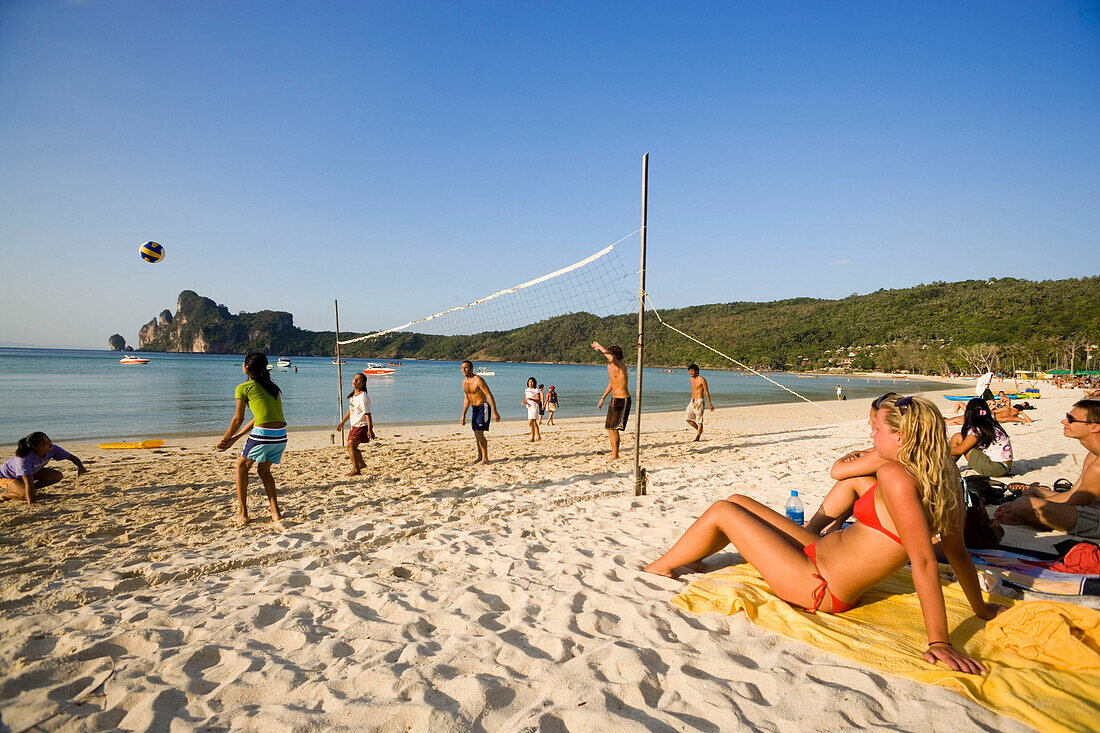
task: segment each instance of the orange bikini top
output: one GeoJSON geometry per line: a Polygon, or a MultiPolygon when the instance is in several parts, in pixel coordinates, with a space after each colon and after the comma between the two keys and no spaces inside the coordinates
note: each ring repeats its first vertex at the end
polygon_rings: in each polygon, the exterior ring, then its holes
{"type": "Polygon", "coordinates": [[[870,528],[878,530],[899,544],[902,544],[900,538],[885,528],[879,520],[875,507],[875,491],[877,487],[877,482],[855,502],[853,509],[853,517],[860,523],[870,528]]]}

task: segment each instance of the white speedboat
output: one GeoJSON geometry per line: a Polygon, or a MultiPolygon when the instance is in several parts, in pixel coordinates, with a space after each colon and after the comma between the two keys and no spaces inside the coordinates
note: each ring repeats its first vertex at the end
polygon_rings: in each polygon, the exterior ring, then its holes
{"type": "Polygon", "coordinates": [[[121,364],[147,364],[150,360],[127,354],[118,362],[121,364]]]}
{"type": "Polygon", "coordinates": [[[291,367],[292,363],[288,358],[281,357],[276,361],[276,367],[281,368],[286,368],[291,367]]]}
{"type": "Polygon", "coordinates": [[[496,375],[495,371],[488,370],[483,367],[479,367],[474,374],[477,376],[485,377],[488,376],[494,376],[496,375]]]}
{"type": "Polygon", "coordinates": [[[371,376],[391,375],[395,373],[395,369],[384,365],[372,362],[368,362],[367,367],[362,370],[363,374],[371,376]]]}

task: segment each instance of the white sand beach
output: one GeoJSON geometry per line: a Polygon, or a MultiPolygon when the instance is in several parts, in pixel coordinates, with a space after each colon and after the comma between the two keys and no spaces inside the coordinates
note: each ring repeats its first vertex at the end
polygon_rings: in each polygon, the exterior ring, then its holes
{"type": "MultiPolygon", "coordinates": [[[[948,690],[888,677],[755,627],[743,617],[686,615],[667,602],[685,583],[641,572],[711,502],[738,490],[781,510],[791,489],[798,489],[810,515],[830,486],[828,467],[843,452],[867,445],[867,400],[820,403],[846,422],[808,403],[724,408],[708,414],[702,443],[694,443],[680,413],[643,416],[642,464],[649,473],[648,496],[632,496],[633,435],[624,436],[625,455],[612,466],[601,420],[563,419],[530,444],[523,420],[494,424],[490,432],[491,466],[470,466],[476,450],[468,426],[378,427],[379,442],[364,447],[367,474],[347,479],[348,456],[323,433],[293,433],[283,463],[275,469],[287,531],[272,528],[259,482],[253,477],[248,527],[233,528],[232,454],[211,451],[218,436],[173,440],[157,451],[102,451],[92,445],[67,444],[91,469],[81,478],[65,463],[66,478],[34,505],[0,504],[0,675],[2,726],[10,730],[197,729],[444,731],[850,730],[1028,730],[948,690]]],[[[1076,479],[1085,450],[1062,435],[1060,419],[1080,393],[1045,386],[1031,425],[1008,424],[1017,459],[1012,480],[1076,479]]]]}

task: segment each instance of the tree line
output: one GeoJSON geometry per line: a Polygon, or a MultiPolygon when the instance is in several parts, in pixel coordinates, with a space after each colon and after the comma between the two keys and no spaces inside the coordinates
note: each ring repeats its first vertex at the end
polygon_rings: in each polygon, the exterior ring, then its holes
{"type": "MultiPolygon", "coordinates": [[[[1086,348],[1100,341],[1100,276],[1038,282],[1012,278],[933,283],[904,289],[886,290],[836,300],[797,298],[771,302],[736,302],[685,307],[661,312],[663,320],[744,364],[756,368],[799,371],[835,368],[940,374],[1068,368],[1084,369],[1100,362],[1100,351],[1086,348]]],[[[342,347],[346,357],[571,363],[602,363],[603,357],[590,348],[591,340],[622,345],[630,360],[637,340],[637,314],[598,317],[587,313],[570,313],[516,329],[455,336],[396,333],[342,347]]],[[[299,329],[275,311],[236,316],[247,335],[233,351],[260,349],[279,354],[333,356],[336,334],[299,329]]],[[[678,367],[694,362],[706,368],[737,368],[732,362],[664,327],[650,313],[646,329],[646,364],[678,367]]],[[[223,333],[233,330],[207,309],[202,325],[223,333]]]]}

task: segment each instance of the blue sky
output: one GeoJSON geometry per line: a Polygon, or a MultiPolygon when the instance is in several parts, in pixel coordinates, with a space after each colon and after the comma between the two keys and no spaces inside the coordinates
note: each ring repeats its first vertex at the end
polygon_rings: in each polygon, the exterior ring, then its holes
{"type": "MultiPolygon", "coordinates": [[[[113,0],[3,0],[0,17],[0,343],[102,348],[114,331],[134,342],[140,326],[190,288],[236,310],[288,309],[302,328],[331,329],[332,299],[339,298],[344,329],[384,328],[483,296],[584,257],[639,227],[641,154],[650,152],[649,290],[658,307],[807,296],[830,298],[933,281],[1006,276],[1048,279],[1100,274],[1100,8],[1097,2],[332,2],[113,0]],[[162,242],[169,254],[156,266],[139,261],[137,249],[146,239],[162,242]]],[[[634,266],[636,243],[621,258],[634,266]]]]}

